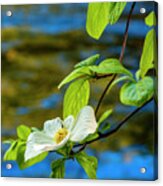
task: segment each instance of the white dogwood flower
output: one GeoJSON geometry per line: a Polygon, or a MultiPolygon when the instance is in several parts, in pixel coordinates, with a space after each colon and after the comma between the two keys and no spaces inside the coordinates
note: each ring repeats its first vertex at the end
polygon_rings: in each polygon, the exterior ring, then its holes
{"type": "Polygon", "coordinates": [[[90,106],[86,106],[79,112],[76,121],[72,115],[69,116],[63,121],[58,117],[54,119],[46,121],[44,125],[43,131],[36,131],[30,134],[27,140],[27,144],[25,154],[25,161],[26,161],[42,153],[43,152],[49,151],[56,150],[64,146],[68,141],[69,140],[73,142],[79,142],[85,139],[89,134],[93,134],[96,131],[97,125],[93,108],[90,106]]]}

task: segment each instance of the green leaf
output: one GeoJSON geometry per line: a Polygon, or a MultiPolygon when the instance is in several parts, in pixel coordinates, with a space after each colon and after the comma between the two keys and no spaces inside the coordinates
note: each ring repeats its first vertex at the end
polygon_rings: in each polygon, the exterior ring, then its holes
{"type": "Polygon", "coordinates": [[[91,72],[87,66],[82,66],[84,67],[78,68],[73,71],[66,77],[65,77],[59,85],[58,87],[59,89],[64,85],[72,81],[73,80],[78,79],[76,78],[87,77],[91,76],[91,72]]]}
{"type": "Polygon", "coordinates": [[[110,86],[109,90],[113,88],[113,86],[114,86],[122,81],[127,81],[128,80],[129,81],[136,82],[134,78],[130,76],[123,76],[121,77],[120,77],[114,80],[110,86]]]}
{"type": "Polygon", "coordinates": [[[103,2],[99,3],[89,3],[87,14],[86,29],[89,35],[94,38],[97,39],[99,39],[104,31],[107,25],[109,24],[111,25],[116,23],[120,17],[126,5],[126,2],[103,2]]]}
{"type": "Polygon", "coordinates": [[[17,157],[19,146],[21,146],[21,145],[25,143],[23,142],[21,142],[17,140],[16,140],[12,142],[9,148],[6,152],[3,158],[5,160],[3,161],[16,160],[17,158],[17,157]]]}
{"type": "Polygon", "coordinates": [[[96,158],[92,156],[88,156],[85,152],[81,152],[75,156],[79,164],[82,166],[89,178],[94,179],[96,179],[96,175],[97,165],[98,163],[96,158]]]}
{"type": "Polygon", "coordinates": [[[150,12],[149,14],[145,19],[145,21],[146,25],[151,26],[149,27],[154,26],[156,25],[156,16],[154,11],[150,12]]]}
{"type": "Polygon", "coordinates": [[[71,83],[66,92],[64,97],[63,110],[63,117],[65,118],[70,115],[73,115],[75,118],[81,109],[82,108],[88,104],[90,93],[90,87],[89,82],[88,80],[83,78],[84,79],[79,79],[71,83]]]}
{"type": "Polygon", "coordinates": [[[64,161],[66,160],[62,159],[59,159],[57,160],[52,162],[51,166],[52,170],[52,172],[50,176],[52,178],[64,178],[65,169],[64,165],[64,161]]]}
{"type": "Polygon", "coordinates": [[[107,123],[103,126],[102,127],[100,130],[102,132],[104,132],[108,130],[109,128],[110,130],[111,124],[109,123],[107,123]]]}
{"type": "Polygon", "coordinates": [[[141,76],[140,75],[141,72],[140,69],[138,69],[135,74],[136,80],[139,81],[141,76]]]}
{"type": "Polygon", "coordinates": [[[101,74],[125,74],[131,77],[132,77],[132,75],[130,71],[129,71],[124,67],[122,65],[119,61],[118,59],[110,58],[111,59],[107,59],[103,61],[97,66],[93,65],[95,66],[91,66],[88,68],[94,72],[101,74]]]}
{"type": "Polygon", "coordinates": [[[31,127],[31,132],[34,132],[39,131],[41,130],[35,127],[31,127]]]}
{"type": "Polygon", "coordinates": [[[10,147],[6,152],[3,159],[5,160],[3,161],[8,161],[13,160],[17,161],[18,164],[20,169],[24,169],[37,163],[41,161],[46,157],[48,153],[46,152],[43,153],[27,161],[24,161],[24,156],[26,148],[26,143],[23,141],[19,140],[15,140],[14,143],[13,141],[10,147]]]}
{"type": "Polygon", "coordinates": [[[119,19],[121,15],[122,14],[124,9],[126,5],[126,2],[110,2],[111,6],[110,4],[109,20],[109,24],[112,25],[116,23],[119,19]]]}
{"type": "Polygon", "coordinates": [[[24,125],[21,125],[17,127],[17,134],[19,138],[23,140],[27,140],[28,137],[31,132],[31,129],[28,127],[24,125]]]}
{"type": "Polygon", "coordinates": [[[94,134],[89,134],[81,143],[81,144],[95,139],[99,137],[99,134],[97,133],[92,133],[94,134]]]}
{"type": "Polygon", "coordinates": [[[143,48],[143,50],[140,62],[140,74],[142,78],[145,76],[149,69],[155,68],[154,67],[154,61],[156,64],[157,60],[157,51],[156,38],[156,34],[154,29],[151,29],[147,34],[145,40],[143,48]]]}
{"type": "Polygon", "coordinates": [[[26,148],[26,145],[25,144],[21,144],[18,149],[17,160],[18,164],[20,168],[20,169],[24,169],[33,165],[43,160],[48,154],[47,152],[44,152],[35,157],[30,159],[26,161],[24,160],[24,156],[26,148]]]}
{"type": "Polygon", "coordinates": [[[98,54],[96,54],[86,59],[75,65],[75,68],[79,68],[80,67],[94,65],[94,64],[97,60],[98,58],[99,60],[100,55],[98,54]]]}
{"type": "Polygon", "coordinates": [[[103,113],[98,121],[98,125],[99,125],[111,115],[113,111],[114,110],[110,109],[108,110],[103,113]]]}
{"type": "Polygon", "coordinates": [[[145,77],[136,83],[132,82],[127,83],[122,86],[120,93],[120,99],[123,104],[128,105],[136,106],[140,107],[141,106],[146,102],[153,96],[154,88],[154,83],[152,78],[147,76],[145,77]]]}
{"type": "Polygon", "coordinates": [[[88,67],[94,64],[100,56],[101,55],[98,54],[94,55],[86,59],[75,65],[75,70],[70,73],[67,77],[65,77],[59,85],[58,87],[59,89],[64,85],[78,78],[83,77],[91,77],[93,75],[88,67]]]}

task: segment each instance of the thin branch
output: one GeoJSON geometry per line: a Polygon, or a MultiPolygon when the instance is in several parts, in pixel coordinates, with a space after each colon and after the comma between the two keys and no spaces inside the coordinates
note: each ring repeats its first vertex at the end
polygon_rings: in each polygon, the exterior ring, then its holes
{"type": "Polygon", "coordinates": [[[75,148],[79,147],[80,149],[77,151],[72,153],[76,154],[82,151],[86,146],[87,145],[96,141],[107,137],[113,134],[119,130],[128,120],[144,107],[150,102],[154,99],[152,98],[149,100],[140,107],[136,108],[134,111],[129,114],[119,123],[111,130],[106,133],[102,134],[103,133],[99,133],[99,136],[96,138],[83,144],[78,144],[73,147],[75,148]]]}
{"type": "Polygon", "coordinates": [[[110,77],[114,74],[107,74],[103,75],[97,74],[95,75],[95,79],[98,79],[96,80],[106,78],[108,77],[110,77]]]}
{"type": "MultiPolygon", "coordinates": [[[[125,50],[128,36],[128,32],[131,18],[136,2],[132,2],[134,3],[132,5],[127,19],[125,31],[124,33],[124,37],[121,51],[119,59],[119,60],[121,64],[124,56],[124,54],[125,50]]],[[[99,108],[102,102],[104,97],[106,96],[104,95],[108,92],[107,91],[112,83],[115,79],[117,75],[113,75],[111,79],[105,88],[100,98],[96,108],[95,113],[97,115],[99,108]]]]}
{"type": "Polygon", "coordinates": [[[116,76],[117,75],[113,75],[111,79],[105,88],[100,98],[95,111],[95,115],[97,115],[98,111],[100,106],[107,91],[114,80],[115,80],[116,76]]]}
{"type": "Polygon", "coordinates": [[[124,35],[124,40],[123,41],[121,53],[119,59],[121,63],[122,63],[122,62],[124,55],[125,50],[128,37],[128,33],[131,17],[133,12],[136,2],[133,2],[133,3],[130,10],[126,24],[126,27],[124,35]]]}

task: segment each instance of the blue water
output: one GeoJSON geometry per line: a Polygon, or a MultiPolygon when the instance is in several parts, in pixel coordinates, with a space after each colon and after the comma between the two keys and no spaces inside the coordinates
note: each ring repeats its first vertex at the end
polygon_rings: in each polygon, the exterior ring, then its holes
{"type": "Polygon", "coordinates": [[[55,108],[59,102],[60,102],[62,97],[61,94],[54,94],[46,98],[44,98],[41,102],[41,107],[45,109],[55,108]]]}
{"type": "MultiPolygon", "coordinates": [[[[155,164],[155,160],[153,156],[148,154],[147,149],[143,146],[137,145],[125,148],[120,151],[116,152],[109,151],[105,152],[96,152],[90,149],[87,149],[87,153],[90,155],[95,155],[98,159],[97,179],[124,179],[149,180],[153,180],[157,178],[154,171],[155,164]],[[139,169],[144,168],[146,169],[146,173],[141,173],[139,169]]],[[[24,170],[20,170],[18,166],[15,161],[2,162],[2,176],[5,177],[47,177],[51,174],[50,168],[51,160],[55,160],[60,157],[54,153],[50,153],[43,161],[32,166],[24,170]],[[8,170],[5,166],[9,163],[13,164],[12,165],[12,169],[8,170]]],[[[64,177],[70,179],[75,178],[88,178],[84,171],[76,161],[77,160],[67,160],[65,166],[66,172],[64,177]]],[[[6,149],[6,147],[3,148],[6,149]]]]}
{"type": "MultiPolygon", "coordinates": [[[[24,16],[25,14],[24,10],[20,8],[20,10],[19,11],[15,11],[12,6],[8,6],[13,12],[13,13],[12,17],[8,17],[6,16],[6,12],[2,10],[2,28],[7,27],[12,27],[19,26],[20,28],[24,26],[31,29],[33,31],[38,32],[42,32],[52,34],[56,34],[73,30],[79,30],[79,29],[84,31],[85,29],[86,28],[82,26],[86,24],[86,16],[87,4],[82,3],[78,4],[70,4],[60,5],[60,9],[52,12],[48,11],[51,5],[33,5],[33,7],[27,17],[24,16]]],[[[130,23],[129,35],[131,35],[135,37],[141,37],[145,36],[145,35],[149,29],[144,23],[143,18],[140,22],[140,20],[132,20],[131,25],[130,23]]],[[[119,21],[116,25],[108,26],[105,32],[108,34],[123,34],[124,32],[125,24],[127,24],[123,21],[119,21]]],[[[142,2],[144,3],[139,3],[138,2],[134,11],[133,15],[135,15],[139,14],[140,10],[141,6],[142,7],[146,8],[147,13],[148,12],[150,11],[152,6],[152,1],[149,5],[149,1],[148,3],[142,2]]],[[[126,6],[124,14],[128,14],[128,11],[131,6],[131,3],[127,3],[129,4],[126,6]]],[[[141,18],[145,17],[143,14],[141,18]]]]}

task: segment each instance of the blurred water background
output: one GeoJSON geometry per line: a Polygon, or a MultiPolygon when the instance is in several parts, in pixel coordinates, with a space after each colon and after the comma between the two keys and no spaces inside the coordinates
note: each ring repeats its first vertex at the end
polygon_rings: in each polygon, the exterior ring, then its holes
{"type": "MultiPolygon", "coordinates": [[[[76,4],[22,5],[2,6],[2,140],[16,137],[16,127],[21,124],[42,128],[44,121],[58,116],[62,117],[62,105],[63,97],[66,87],[58,91],[57,87],[60,82],[68,73],[72,71],[74,64],[94,54],[99,53],[102,59],[112,57],[119,57],[122,43],[126,20],[132,3],[128,3],[123,14],[118,22],[112,26],[108,26],[106,30],[99,41],[96,41],[87,35],[85,28],[87,7],[88,4],[78,3],[76,4]],[[11,10],[13,14],[10,18],[6,16],[6,10],[11,10]]],[[[108,138],[94,143],[87,148],[88,154],[96,156],[99,161],[97,175],[98,179],[133,179],[152,180],[156,178],[157,174],[156,167],[156,158],[154,154],[154,145],[155,141],[154,130],[154,103],[151,102],[124,125],[120,131],[108,138]],[[143,175],[140,171],[141,167],[145,167],[147,171],[143,175]]],[[[136,4],[129,30],[129,35],[123,63],[123,65],[135,73],[139,66],[140,57],[142,50],[144,37],[149,29],[144,23],[144,19],[154,6],[153,2],[140,2],[136,4]],[[140,7],[146,8],[146,14],[140,14],[140,7]]],[[[48,177],[50,173],[50,162],[58,157],[55,153],[51,153],[45,160],[31,167],[24,170],[20,170],[15,162],[11,162],[14,167],[10,170],[5,169],[8,162],[2,162],[2,176],[8,177],[12,176],[19,177],[48,177]]],[[[106,109],[113,108],[114,112],[109,121],[113,125],[122,119],[127,113],[132,111],[135,107],[122,106],[119,101],[119,86],[116,86],[105,98],[99,114],[106,109]]],[[[101,93],[109,79],[110,78],[91,82],[91,94],[90,105],[96,106],[101,93]]],[[[74,161],[71,160],[66,162],[66,178],[87,178],[82,168],[74,161]]],[[[2,144],[2,156],[9,146],[2,144]]]]}

